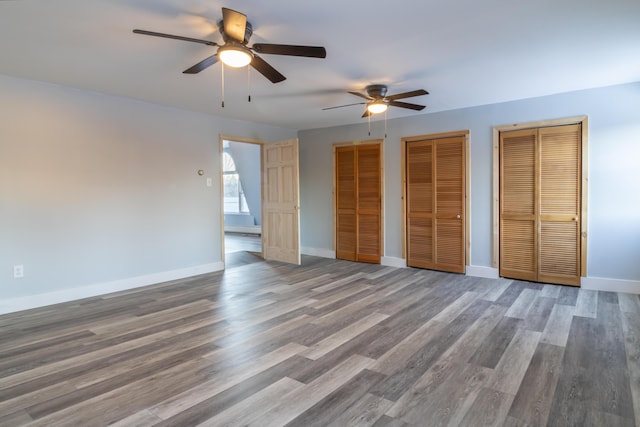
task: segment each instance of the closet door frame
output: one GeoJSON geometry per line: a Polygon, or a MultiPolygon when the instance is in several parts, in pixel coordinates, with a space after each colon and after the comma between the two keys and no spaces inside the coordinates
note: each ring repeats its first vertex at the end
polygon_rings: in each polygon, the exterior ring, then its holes
{"type": "Polygon", "coordinates": [[[411,142],[456,137],[464,137],[464,171],[465,175],[464,179],[465,183],[464,208],[464,232],[465,236],[464,249],[464,261],[465,269],[469,266],[470,258],[470,219],[471,215],[470,186],[470,157],[469,153],[470,147],[470,134],[469,130],[455,131],[440,133],[405,137],[401,138],[401,165],[402,187],[401,191],[402,205],[402,256],[406,263],[407,255],[407,219],[408,215],[407,198],[407,173],[406,169],[407,153],[407,144],[411,142]]]}
{"type": "Polygon", "coordinates": [[[379,145],[380,153],[380,243],[380,255],[382,259],[385,253],[384,246],[385,202],[385,186],[384,163],[384,139],[373,139],[371,140],[366,140],[334,143],[332,147],[332,159],[333,169],[332,178],[333,182],[332,191],[333,217],[333,247],[334,257],[337,252],[337,223],[338,225],[337,217],[338,213],[337,202],[337,160],[336,149],[343,147],[348,147],[366,145],[379,145]]]}
{"type": "Polygon", "coordinates": [[[588,117],[584,115],[574,117],[504,125],[493,127],[493,203],[492,216],[493,242],[492,267],[499,270],[499,257],[500,237],[499,233],[500,215],[499,205],[500,201],[500,132],[534,128],[538,128],[577,124],[581,124],[581,224],[580,237],[581,241],[580,250],[580,277],[587,277],[587,231],[588,181],[588,117]]]}

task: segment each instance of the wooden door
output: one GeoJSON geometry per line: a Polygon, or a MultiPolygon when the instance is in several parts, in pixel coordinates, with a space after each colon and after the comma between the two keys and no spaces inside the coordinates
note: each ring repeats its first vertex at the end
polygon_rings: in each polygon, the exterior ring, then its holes
{"type": "Polygon", "coordinates": [[[263,253],[265,259],[281,261],[300,265],[299,234],[299,174],[298,139],[293,139],[276,143],[265,144],[263,148],[263,195],[264,199],[263,232],[263,253]]]}
{"type": "Polygon", "coordinates": [[[502,133],[500,137],[500,251],[500,275],[509,278],[535,281],[537,277],[537,232],[536,177],[537,163],[536,146],[537,132],[534,128],[502,133]]]}
{"type": "Polygon", "coordinates": [[[581,171],[582,167],[581,152],[581,125],[577,124],[502,132],[500,138],[500,276],[533,281],[573,285],[580,285],[581,259],[581,171]]]}
{"type": "Polygon", "coordinates": [[[435,269],[434,248],[434,185],[434,175],[433,158],[434,140],[426,140],[407,143],[406,149],[407,215],[407,266],[435,269]]]}
{"type": "Polygon", "coordinates": [[[454,137],[407,142],[406,153],[407,240],[407,265],[417,267],[464,273],[465,265],[465,136],[454,137]]]}
{"type": "Polygon", "coordinates": [[[336,258],[352,261],[357,261],[357,204],[356,197],[357,193],[356,188],[356,147],[353,146],[349,147],[343,147],[336,149],[336,251],[336,258]]]}
{"type": "Polygon", "coordinates": [[[336,183],[336,258],[364,262],[379,263],[381,256],[381,155],[379,143],[359,146],[338,147],[335,151],[336,183]]]}
{"type": "Polygon", "coordinates": [[[357,261],[373,263],[380,263],[381,253],[381,184],[380,144],[359,146],[356,152],[357,166],[357,261]]]}
{"type": "Polygon", "coordinates": [[[580,285],[581,258],[580,254],[581,232],[581,125],[571,125],[543,128],[539,129],[539,156],[540,162],[539,185],[539,238],[538,281],[572,285],[580,285]]]}

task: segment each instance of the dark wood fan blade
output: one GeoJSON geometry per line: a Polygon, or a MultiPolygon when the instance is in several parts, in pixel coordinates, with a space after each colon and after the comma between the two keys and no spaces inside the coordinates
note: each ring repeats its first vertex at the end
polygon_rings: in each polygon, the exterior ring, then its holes
{"type": "Polygon", "coordinates": [[[241,43],[244,41],[247,21],[245,15],[239,12],[224,7],[222,8],[223,16],[223,20],[224,32],[228,37],[241,43]]]}
{"type": "Polygon", "coordinates": [[[339,108],[356,105],[362,105],[367,104],[364,102],[358,102],[360,103],[355,103],[342,105],[330,107],[324,108],[321,110],[329,110],[339,108]]]}
{"type": "Polygon", "coordinates": [[[287,78],[279,72],[260,57],[254,54],[251,62],[251,66],[263,75],[273,83],[277,83],[285,80],[287,78]]]}
{"type": "Polygon", "coordinates": [[[395,101],[390,101],[389,104],[391,106],[400,107],[419,111],[425,108],[425,106],[423,105],[414,104],[410,103],[395,101]]]}
{"type": "Polygon", "coordinates": [[[348,93],[355,95],[368,100],[372,100],[375,99],[365,94],[353,91],[349,91],[348,93]]]}
{"type": "Polygon", "coordinates": [[[218,62],[218,59],[216,53],[200,62],[185,70],[183,73],[188,74],[196,74],[200,72],[214,64],[218,62]]]}
{"type": "Polygon", "coordinates": [[[185,41],[198,43],[210,46],[217,46],[218,44],[214,42],[200,39],[193,38],[174,35],[162,33],[143,30],[137,29],[133,29],[133,33],[146,35],[166,38],[185,41]]]}
{"type": "Polygon", "coordinates": [[[257,43],[252,46],[253,50],[259,53],[264,54],[286,55],[303,57],[326,58],[326,51],[324,47],[291,45],[257,43]]]}
{"type": "Polygon", "coordinates": [[[361,117],[361,118],[365,118],[370,116],[373,114],[367,109],[365,109],[365,111],[361,117]]]}
{"type": "Polygon", "coordinates": [[[428,95],[429,94],[426,90],[422,89],[418,89],[420,90],[416,90],[393,95],[386,96],[386,99],[391,100],[401,99],[406,98],[424,95],[428,95]]]}

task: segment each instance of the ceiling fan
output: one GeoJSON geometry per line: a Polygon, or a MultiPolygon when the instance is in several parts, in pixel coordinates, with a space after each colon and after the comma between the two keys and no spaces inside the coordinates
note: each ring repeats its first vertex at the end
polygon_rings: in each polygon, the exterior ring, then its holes
{"type": "Polygon", "coordinates": [[[366,105],[366,109],[362,118],[386,111],[389,106],[404,108],[420,111],[426,107],[422,105],[396,101],[401,99],[430,94],[426,90],[422,89],[386,96],[388,89],[386,85],[378,84],[366,86],[365,90],[366,94],[358,92],[350,91],[348,93],[358,96],[367,100],[367,102],[362,102],[343,105],[325,108],[322,110],[326,110],[355,105],[366,105]]]}
{"type": "Polygon", "coordinates": [[[249,48],[248,43],[253,31],[252,26],[247,20],[246,15],[236,11],[222,7],[223,18],[217,23],[224,42],[222,45],[212,41],[149,31],[134,28],[133,33],[198,43],[210,46],[218,46],[217,52],[182,72],[188,74],[195,74],[200,72],[219,61],[226,65],[233,67],[241,67],[250,65],[273,83],[279,83],[287,78],[261,58],[257,53],[264,54],[285,55],[302,57],[323,58],[327,57],[325,47],[275,44],[255,43],[249,48]]]}

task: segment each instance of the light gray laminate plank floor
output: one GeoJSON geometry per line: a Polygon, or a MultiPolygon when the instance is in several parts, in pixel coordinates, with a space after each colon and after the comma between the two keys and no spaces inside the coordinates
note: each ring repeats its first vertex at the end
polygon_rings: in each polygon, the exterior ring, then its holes
{"type": "Polygon", "coordinates": [[[493,280],[412,268],[402,269],[304,256],[301,267],[266,261],[241,250],[228,257],[226,271],[0,316],[0,426],[69,426],[165,426],[226,425],[321,426],[552,425],[556,426],[613,425],[640,426],[640,297],[504,279],[493,280]]]}

